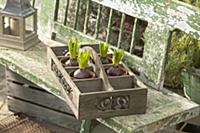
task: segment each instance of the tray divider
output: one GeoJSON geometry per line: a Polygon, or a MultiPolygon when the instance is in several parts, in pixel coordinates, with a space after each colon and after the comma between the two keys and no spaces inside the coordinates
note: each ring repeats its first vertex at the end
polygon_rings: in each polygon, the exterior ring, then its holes
{"type": "Polygon", "coordinates": [[[103,66],[99,57],[95,50],[92,48],[87,46],[82,49],[89,49],[91,52],[91,56],[95,63],[94,65],[96,74],[102,79],[105,91],[113,91],[114,89],[111,85],[105,72],[103,66]]]}

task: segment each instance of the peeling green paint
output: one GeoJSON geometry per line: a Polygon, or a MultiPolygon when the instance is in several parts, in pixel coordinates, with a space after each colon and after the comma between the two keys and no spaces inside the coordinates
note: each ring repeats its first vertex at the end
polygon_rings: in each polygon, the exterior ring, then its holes
{"type": "Polygon", "coordinates": [[[35,5],[37,6],[35,6],[38,10],[38,23],[39,33],[43,34],[43,36],[45,36],[49,38],[51,37],[51,35],[53,28],[53,20],[52,22],[54,15],[54,10],[55,0],[41,0],[43,1],[36,0],[36,4],[35,5]]]}
{"type": "MultiPolygon", "coordinates": [[[[165,80],[161,78],[164,77],[164,68],[165,64],[166,52],[168,45],[169,32],[169,28],[165,25],[161,25],[149,24],[146,30],[145,35],[145,39],[146,46],[145,44],[144,50],[143,63],[141,67],[142,69],[142,73],[144,77],[142,79],[147,82],[152,81],[154,81],[156,84],[155,88],[159,88],[161,85],[160,86],[159,82],[165,80]]],[[[150,84],[149,82],[148,84],[150,84]]]]}
{"type": "Polygon", "coordinates": [[[76,31],[69,27],[61,25],[62,24],[56,23],[54,24],[55,32],[56,34],[57,32],[59,37],[60,35],[60,38],[66,40],[66,43],[68,39],[69,40],[72,36],[76,36],[78,39],[80,43],[85,43],[90,44],[88,43],[95,44],[101,42],[91,37],[89,37],[80,32],[76,31]]]}
{"type": "Polygon", "coordinates": [[[152,1],[148,0],[111,0],[92,0],[103,5],[108,6],[114,9],[125,13],[129,15],[140,19],[145,20],[151,23],[158,23],[165,24],[171,27],[172,30],[177,28],[188,33],[196,39],[200,39],[200,27],[193,26],[192,23],[197,22],[199,22],[200,18],[200,11],[199,9],[195,7],[176,0],[168,0],[170,1],[162,0],[156,0],[152,1]],[[183,27],[186,25],[180,26],[181,22],[187,22],[185,23],[192,26],[183,27]],[[195,32],[198,31],[198,36],[194,35],[194,31],[195,32]],[[191,18],[192,18],[196,19],[195,20],[194,22],[191,18]]]}
{"type": "Polygon", "coordinates": [[[109,127],[115,131],[119,133],[132,133],[132,132],[131,128],[127,127],[126,128],[122,128],[120,123],[116,122],[112,119],[98,119],[98,121],[99,121],[105,125],[109,127]]]}
{"type": "Polygon", "coordinates": [[[10,69],[24,77],[43,88],[59,97],[61,96],[61,93],[59,89],[57,84],[55,83],[54,79],[51,78],[51,74],[48,70],[46,65],[47,63],[47,58],[43,59],[42,60],[41,56],[46,57],[46,49],[44,45],[43,45],[40,44],[35,47],[30,49],[29,50],[28,52],[17,50],[10,50],[6,48],[1,48],[0,51],[0,63],[6,66],[10,69]],[[36,72],[39,71],[39,73],[36,72]]]}
{"type": "Polygon", "coordinates": [[[199,114],[199,106],[195,109],[189,109],[192,103],[192,102],[188,103],[188,101],[182,97],[172,93],[166,90],[166,94],[164,95],[159,95],[157,91],[154,91],[150,90],[149,93],[148,106],[146,114],[138,115],[123,116],[119,117],[115,117],[107,119],[100,119],[102,118],[97,119],[98,121],[120,133],[139,133],[154,132],[158,130],[159,129],[161,129],[172,126],[176,124],[191,118],[199,114]]]}

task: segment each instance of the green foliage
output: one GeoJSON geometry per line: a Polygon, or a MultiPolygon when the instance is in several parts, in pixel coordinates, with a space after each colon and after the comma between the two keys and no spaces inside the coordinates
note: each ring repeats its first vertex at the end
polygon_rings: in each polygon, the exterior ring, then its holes
{"type": "Polygon", "coordinates": [[[200,7],[200,0],[196,0],[195,6],[198,7],[200,7]]]}
{"type": "Polygon", "coordinates": [[[106,43],[100,43],[99,46],[100,56],[104,58],[107,56],[109,45],[106,43]]]}
{"type": "Polygon", "coordinates": [[[75,59],[77,54],[79,50],[79,46],[78,41],[76,37],[74,37],[73,41],[71,38],[70,40],[68,44],[68,45],[70,56],[71,59],[75,59]]]}
{"type": "Polygon", "coordinates": [[[200,0],[178,0],[184,2],[188,4],[190,4],[197,7],[200,7],[200,0]]]}
{"type": "Polygon", "coordinates": [[[112,60],[113,64],[117,66],[118,64],[119,66],[119,64],[122,59],[124,54],[124,50],[123,49],[119,50],[121,49],[115,49],[113,55],[112,60]]]}
{"type": "Polygon", "coordinates": [[[86,49],[82,51],[78,54],[78,61],[80,70],[81,69],[85,69],[88,65],[88,64],[90,57],[90,50],[86,50],[86,49]]]}
{"type": "Polygon", "coordinates": [[[165,82],[171,86],[175,88],[179,88],[182,87],[181,74],[182,70],[185,69],[186,69],[190,71],[194,69],[192,68],[200,68],[200,42],[192,38],[183,32],[177,31],[178,32],[174,32],[172,36],[172,44],[170,49],[169,58],[166,68],[166,75],[165,82]]]}

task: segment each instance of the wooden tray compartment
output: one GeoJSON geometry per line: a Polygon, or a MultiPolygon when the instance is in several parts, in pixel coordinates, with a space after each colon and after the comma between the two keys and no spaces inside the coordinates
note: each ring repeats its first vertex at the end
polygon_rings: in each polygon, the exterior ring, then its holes
{"type": "MultiPolygon", "coordinates": [[[[76,67],[63,67],[63,66],[59,58],[63,56],[63,52],[67,49],[67,46],[63,47],[54,47],[48,48],[48,65],[56,80],[61,86],[61,89],[65,97],[67,102],[75,115],[77,119],[88,119],[99,118],[99,117],[103,118],[122,115],[137,114],[145,113],[146,109],[147,97],[147,87],[139,81],[133,73],[128,69],[129,74],[115,77],[105,76],[104,66],[105,67],[110,65],[103,65],[98,63],[99,59],[98,56],[94,59],[96,66],[101,66],[100,72],[97,75],[97,77],[90,79],[76,79],[72,80],[70,76],[70,72],[78,68],[76,67]]],[[[89,69],[94,69],[95,73],[96,68],[92,67],[89,69]]],[[[125,66],[126,70],[128,68],[125,66]]]]}

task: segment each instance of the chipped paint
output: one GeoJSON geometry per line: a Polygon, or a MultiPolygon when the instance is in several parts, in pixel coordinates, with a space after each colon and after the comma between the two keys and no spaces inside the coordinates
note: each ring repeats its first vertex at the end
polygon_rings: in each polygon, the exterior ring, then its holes
{"type": "Polygon", "coordinates": [[[200,27],[193,27],[193,26],[185,28],[183,27],[178,27],[178,22],[184,20],[189,25],[194,22],[197,22],[200,18],[200,10],[184,3],[173,0],[169,1],[162,0],[156,1],[136,0],[126,0],[126,2],[123,1],[125,0],[92,0],[103,5],[108,6],[119,11],[124,12],[129,15],[135,17],[145,20],[151,23],[152,22],[160,23],[165,24],[171,27],[172,30],[178,28],[183,31],[187,31],[190,35],[197,39],[200,39],[200,33],[198,32],[198,36],[194,34],[194,29],[197,31],[200,31],[200,27]],[[191,17],[196,19],[195,20],[197,21],[191,21],[191,17]],[[172,21],[177,22],[175,23],[171,23],[172,21]]]}
{"type": "Polygon", "coordinates": [[[61,93],[59,89],[57,84],[55,83],[53,77],[52,79],[46,65],[47,59],[45,58],[45,60],[41,58],[41,56],[44,57],[46,57],[46,50],[45,46],[40,44],[33,48],[28,51],[30,52],[26,52],[18,50],[0,49],[0,63],[6,66],[15,72],[29,80],[41,87],[51,92],[55,95],[59,97],[61,96],[61,93]]]}
{"type": "Polygon", "coordinates": [[[191,118],[199,115],[199,107],[198,107],[194,109],[189,109],[192,103],[193,102],[188,102],[187,100],[182,97],[170,92],[166,90],[166,94],[161,96],[163,97],[162,98],[160,97],[158,92],[150,90],[149,95],[151,97],[148,102],[148,106],[146,114],[116,117],[107,119],[100,119],[102,118],[96,119],[99,121],[119,133],[139,133],[154,132],[158,130],[159,129],[163,129],[167,127],[170,127],[176,124],[191,118]]]}
{"type": "Polygon", "coordinates": [[[195,12],[183,6],[177,6],[178,11],[182,12],[184,14],[189,16],[194,15],[195,15],[195,12]]]}

